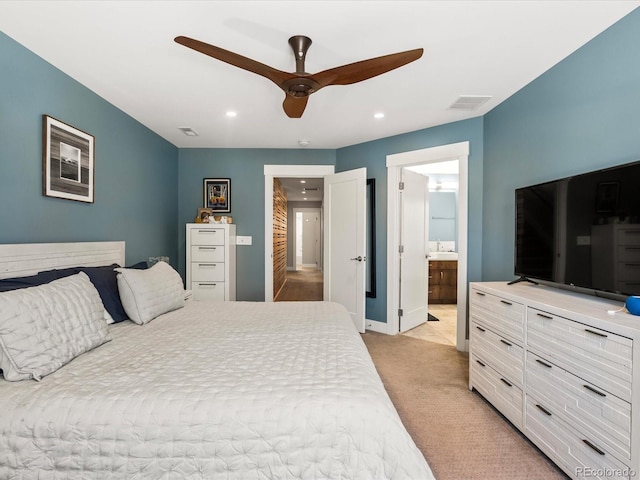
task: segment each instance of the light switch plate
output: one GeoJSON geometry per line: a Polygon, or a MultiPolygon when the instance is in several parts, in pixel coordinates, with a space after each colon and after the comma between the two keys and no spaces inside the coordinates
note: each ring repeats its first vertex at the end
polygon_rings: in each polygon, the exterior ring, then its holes
{"type": "Polygon", "coordinates": [[[252,237],[250,236],[236,236],[236,245],[252,245],[252,237]]]}

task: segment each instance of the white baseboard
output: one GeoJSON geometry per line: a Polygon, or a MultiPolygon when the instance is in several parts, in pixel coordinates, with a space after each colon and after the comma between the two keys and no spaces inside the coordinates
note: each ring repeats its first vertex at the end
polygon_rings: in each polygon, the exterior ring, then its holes
{"type": "Polygon", "coordinates": [[[366,330],[373,331],[379,333],[388,334],[388,325],[387,323],[374,320],[365,319],[365,326],[366,330]]]}

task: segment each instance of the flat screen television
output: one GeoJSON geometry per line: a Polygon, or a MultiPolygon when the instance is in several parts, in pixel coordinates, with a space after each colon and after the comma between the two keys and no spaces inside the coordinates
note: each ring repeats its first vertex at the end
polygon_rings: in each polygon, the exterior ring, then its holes
{"type": "Polygon", "coordinates": [[[617,296],[640,295],[640,161],[521,188],[515,189],[515,275],[520,277],[517,281],[527,279],[540,280],[561,286],[577,288],[588,293],[608,292],[617,296]]]}

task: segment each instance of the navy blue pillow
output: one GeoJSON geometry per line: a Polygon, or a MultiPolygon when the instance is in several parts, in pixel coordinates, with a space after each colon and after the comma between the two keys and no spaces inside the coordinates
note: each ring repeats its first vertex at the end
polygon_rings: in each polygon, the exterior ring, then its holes
{"type": "Polygon", "coordinates": [[[108,266],[94,267],[76,267],[44,271],[32,276],[16,278],[4,279],[0,279],[0,292],[41,285],[48,283],[52,281],[82,272],[87,274],[100,296],[105,308],[114,320],[114,323],[120,322],[129,319],[121,303],[117,283],[117,273],[113,270],[120,265],[113,264],[108,266]]]}

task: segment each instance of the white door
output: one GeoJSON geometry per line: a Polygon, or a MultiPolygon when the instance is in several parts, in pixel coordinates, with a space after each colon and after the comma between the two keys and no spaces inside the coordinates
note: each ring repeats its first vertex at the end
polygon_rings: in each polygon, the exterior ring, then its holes
{"type": "Polygon", "coordinates": [[[400,283],[400,331],[405,332],[427,321],[428,308],[428,177],[403,168],[401,174],[402,187],[400,191],[400,283]]]}
{"type": "Polygon", "coordinates": [[[366,242],[366,168],[353,170],[325,176],[324,185],[324,243],[325,247],[324,276],[324,300],[337,302],[345,306],[349,312],[357,328],[363,334],[365,330],[365,278],[366,242]]]}

